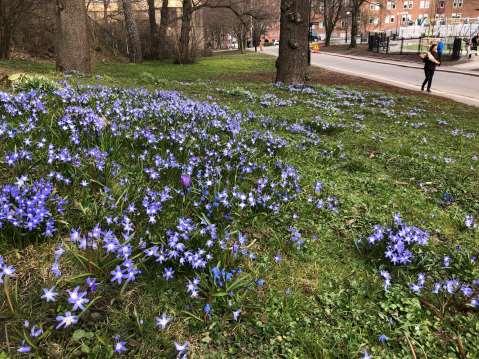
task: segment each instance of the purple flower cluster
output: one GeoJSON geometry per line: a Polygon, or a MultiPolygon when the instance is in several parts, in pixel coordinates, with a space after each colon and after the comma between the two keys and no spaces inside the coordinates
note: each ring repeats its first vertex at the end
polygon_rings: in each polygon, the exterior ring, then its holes
{"type": "MultiPolygon", "coordinates": [[[[82,312],[96,304],[95,297],[99,284],[94,275],[98,276],[105,287],[125,286],[137,280],[146,266],[157,267],[158,273],[165,281],[183,280],[188,275],[186,294],[200,301],[208,284],[232,296],[234,291],[229,286],[242,271],[211,264],[222,262],[224,256],[230,258],[234,267],[241,261],[255,260],[255,241],[250,241],[243,229],[245,219],[261,211],[273,219],[287,205],[298,198],[302,190],[298,170],[291,164],[275,160],[275,156],[289,144],[287,140],[267,129],[251,129],[242,125],[255,116],[235,113],[216,104],[190,100],[176,92],[162,91],[150,92],[140,89],[116,89],[94,86],[75,88],[65,85],[56,89],[53,94],[29,93],[12,96],[0,93],[0,104],[7,118],[0,119],[1,158],[8,167],[14,180],[0,187],[0,229],[9,226],[21,232],[43,231],[45,235],[63,240],[55,249],[51,271],[57,282],[46,284],[39,295],[43,304],[57,307],[55,329],[69,328],[79,323],[82,312]],[[66,270],[66,254],[71,252],[79,259],[87,261],[93,266],[92,273],[83,283],[75,282],[68,287],[64,284],[62,271],[66,270]],[[47,103],[55,106],[56,120],[47,115],[43,101],[48,95],[47,103]],[[210,277],[204,280],[209,267],[210,277]]],[[[14,274],[14,268],[0,259],[0,281],[14,274]]],[[[299,228],[292,227],[291,237],[297,246],[304,243],[299,228]]],[[[274,94],[262,99],[277,106],[289,105],[274,94]]],[[[164,314],[156,319],[159,329],[165,329],[172,318],[164,314]]],[[[126,352],[126,342],[117,337],[113,349],[118,353],[126,352]]],[[[238,321],[241,311],[237,302],[230,306],[233,321],[238,321]]],[[[307,127],[292,126],[311,136],[311,143],[320,141],[307,127]]],[[[179,356],[187,356],[187,343],[177,346],[179,356]]],[[[213,314],[213,302],[207,302],[209,306],[201,306],[209,317],[213,314]]],[[[24,352],[31,351],[30,346],[21,344],[24,352]]],[[[264,285],[264,280],[258,280],[258,286],[264,285]]]]}
{"type": "Polygon", "coordinates": [[[375,225],[373,233],[367,238],[368,245],[377,246],[381,244],[386,245],[385,256],[393,265],[403,265],[411,263],[414,257],[412,250],[413,245],[425,246],[428,242],[429,236],[428,232],[417,227],[407,225],[401,218],[400,214],[394,214],[394,226],[387,228],[380,225],[375,225]]]}
{"type": "Polygon", "coordinates": [[[61,212],[65,201],[53,194],[53,183],[42,179],[35,181],[30,186],[26,182],[26,176],[18,180],[16,184],[7,184],[0,188],[0,229],[8,223],[17,228],[24,229],[31,232],[43,226],[44,224],[44,235],[48,237],[52,237],[56,230],[55,223],[51,208],[56,208],[53,206],[58,205],[61,212]]]}
{"type": "Polygon", "coordinates": [[[5,277],[13,277],[15,272],[15,268],[11,265],[8,265],[6,262],[5,263],[3,258],[0,254],[0,284],[2,284],[4,280],[5,277]]]}

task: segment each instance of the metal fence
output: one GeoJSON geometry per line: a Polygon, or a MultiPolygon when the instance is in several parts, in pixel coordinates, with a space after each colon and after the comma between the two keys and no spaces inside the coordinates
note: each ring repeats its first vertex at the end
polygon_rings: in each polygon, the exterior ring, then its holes
{"type": "Polygon", "coordinates": [[[467,38],[455,37],[428,37],[424,36],[412,38],[400,38],[396,36],[388,36],[384,33],[370,33],[368,39],[368,46],[369,50],[379,53],[396,54],[417,54],[427,52],[432,43],[437,43],[442,40],[445,45],[443,55],[453,55],[454,51],[454,44],[456,41],[456,56],[463,56],[467,54],[467,38]],[[457,41],[458,38],[462,41],[457,41]]]}

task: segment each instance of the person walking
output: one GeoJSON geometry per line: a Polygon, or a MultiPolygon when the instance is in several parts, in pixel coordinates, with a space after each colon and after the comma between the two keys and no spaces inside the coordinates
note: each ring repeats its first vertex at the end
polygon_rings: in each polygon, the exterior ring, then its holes
{"type": "Polygon", "coordinates": [[[436,67],[436,66],[440,64],[439,57],[437,50],[437,44],[432,44],[428,52],[422,56],[424,63],[425,79],[420,90],[424,91],[426,85],[427,83],[427,91],[431,93],[431,87],[432,81],[436,67]]]}
{"type": "Polygon", "coordinates": [[[444,49],[445,45],[443,40],[441,38],[437,46],[437,52],[439,56],[439,61],[443,60],[442,59],[443,53],[444,53],[444,49]]]}
{"type": "Polygon", "coordinates": [[[478,54],[478,47],[479,37],[479,33],[472,37],[471,42],[471,54],[470,52],[469,58],[471,58],[472,54],[472,52],[475,52],[476,57],[478,54]]]}

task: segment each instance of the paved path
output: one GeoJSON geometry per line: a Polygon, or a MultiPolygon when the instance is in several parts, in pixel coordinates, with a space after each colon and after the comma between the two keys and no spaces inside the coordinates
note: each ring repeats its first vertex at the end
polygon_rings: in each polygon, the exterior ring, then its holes
{"type": "MultiPolygon", "coordinates": [[[[420,86],[424,78],[424,72],[422,68],[418,67],[405,67],[398,64],[372,62],[365,58],[355,59],[337,56],[324,53],[312,54],[312,65],[321,67],[330,70],[350,75],[361,77],[388,84],[412,90],[420,91],[420,86]]],[[[433,82],[432,89],[434,94],[461,102],[479,107],[479,77],[465,74],[436,71],[433,82]]],[[[264,53],[277,56],[278,52],[278,47],[265,47],[264,53]]]]}

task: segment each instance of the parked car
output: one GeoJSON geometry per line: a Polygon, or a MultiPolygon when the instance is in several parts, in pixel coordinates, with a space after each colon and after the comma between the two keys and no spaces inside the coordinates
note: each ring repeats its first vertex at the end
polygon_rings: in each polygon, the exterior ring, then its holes
{"type": "Polygon", "coordinates": [[[273,45],[275,46],[279,46],[279,40],[273,40],[273,45]]]}

